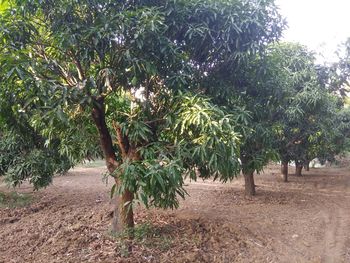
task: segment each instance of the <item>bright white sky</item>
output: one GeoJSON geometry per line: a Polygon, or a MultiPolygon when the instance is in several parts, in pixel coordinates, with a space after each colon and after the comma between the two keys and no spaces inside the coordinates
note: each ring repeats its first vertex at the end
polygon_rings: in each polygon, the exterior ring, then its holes
{"type": "Polygon", "coordinates": [[[280,12],[287,20],[289,27],[284,33],[284,40],[291,41],[296,41],[307,46],[318,53],[322,53],[324,58],[319,57],[320,62],[325,61],[330,62],[336,59],[334,53],[337,49],[339,44],[345,41],[350,35],[350,0],[275,0],[275,2],[280,8],[280,12]]]}

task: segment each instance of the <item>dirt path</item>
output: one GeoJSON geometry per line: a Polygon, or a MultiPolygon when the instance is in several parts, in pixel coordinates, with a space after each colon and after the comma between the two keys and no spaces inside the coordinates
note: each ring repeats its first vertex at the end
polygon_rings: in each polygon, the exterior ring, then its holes
{"type": "MultiPolygon", "coordinates": [[[[102,168],[81,168],[74,170],[67,176],[55,178],[53,185],[42,191],[32,193],[34,200],[30,206],[13,209],[0,207],[0,262],[236,262],[350,262],[350,168],[332,168],[312,169],[301,178],[290,176],[290,183],[284,183],[280,180],[277,166],[270,166],[262,175],[256,176],[257,196],[253,198],[246,198],[243,193],[243,182],[240,178],[226,185],[210,181],[190,182],[187,188],[190,194],[177,211],[147,211],[139,207],[136,213],[137,222],[153,222],[152,235],[133,244],[133,253],[129,252],[124,243],[119,243],[108,233],[111,207],[109,196],[110,184],[106,185],[101,179],[102,168]]],[[[20,191],[31,193],[31,187],[23,186],[20,191]]],[[[0,191],[6,189],[0,182],[0,191]]]]}
{"type": "Polygon", "coordinates": [[[314,169],[301,178],[291,177],[291,182],[284,184],[276,180],[277,169],[271,169],[264,175],[257,178],[258,196],[247,200],[238,190],[243,188],[241,180],[229,185],[216,185],[216,190],[210,190],[205,196],[210,196],[207,200],[214,201],[212,205],[202,201],[200,193],[209,186],[202,183],[197,183],[191,186],[194,191],[198,191],[197,195],[192,196],[191,203],[185,202],[179,213],[187,213],[191,214],[194,196],[200,198],[194,202],[199,215],[203,216],[208,220],[222,220],[239,228],[240,235],[255,253],[235,259],[245,262],[292,262],[332,262],[350,262],[350,252],[349,248],[350,234],[350,174],[348,169],[336,169],[326,168],[324,169],[314,169]]]}
{"type": "Polygon", "coordinates": [[[330,182],[326,182],[320,185],[316,183],[316,186],[320,192],[327,196],[326,202],[318,204],[322,212],[325,220],[324,249],[323,258],[325,262],[350,262],[350,256],[347,244],[349,244],[350,236],[350,177],[344,177],[340,174],[338,174],[339,177],[332,178],[332,180],[337,182],[337,184],[330,182]]]}

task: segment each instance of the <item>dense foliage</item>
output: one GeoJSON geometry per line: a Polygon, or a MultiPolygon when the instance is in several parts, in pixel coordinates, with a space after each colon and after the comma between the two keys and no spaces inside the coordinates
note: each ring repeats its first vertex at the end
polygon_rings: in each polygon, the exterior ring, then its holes
{"type": "MultiPolygon", "coordinates": [[[[225,97],[225,85],[208,80],[217,78],[226,69],[239,66],[241,62],[280,36],[282,21],[276,10],[272,1],[150,1],[122,2],[97,1],[16,1],[1,17],[1,44],[3,51],[0,64],[2,68],[1,82],[9,94],[16,87],[22,88],[21,95],[26,102],[18,110],[30,111],[29,123],[37,133],[46,138],[46,145],[50,146],[58,138],[60,151],[70,158],[76,160],[90,155],[88,147],[95,144],[98,134],[108,170],[115,178],[121,205],[122,216],[121,221],[132,227],[132,214],[129,204],[137,197],[147,205],[166,207],[177,207],[177,195],[184,196],[183,175],[207,177],[212,176],[226,182],[240,172],[239,149],[244,125],[251,116],[239,107],[219,108],[211,98],[212,91],[219,87],[216,98],[225,97]],[[73,141],[77,135],[87,144],[82,145],[73,141]],[[92,121],[96,128],[91,128],[92,121]],[[79,135],[74,132],[79,128],[79,135]],[[75,154],[80,158],[72,158],[75,154]]],[[[98,155],[96,150],[90,154],[98,155]]]]}
{"type": "Polygon", "coordinates": [[[343,151],[349,142],[348,111],[343,109],[342,101],[334,96],[336,82],[333,69],[317,67],[311,53],[300,45],[287,43],[274,44],[281,36],[285,24],[272,0],[257,1],[219,0],[142,0],[138,1],[66,0],[52,1],[17,0],[2,2],[0,22],[0,125],[0,171],[13,186],[28,180],[37,188],[48,185],[54,176],[85,160],[103,157],[110,175],[116,180],[111,194],[116,193],[117,199],[114,221],[114,230],[133,226],[132,204],[138,201],[149,207],[176,208],[179,203],[178,197],[185,197],[184,179],[211,178],[225,182],[243,173],[246,179],[246,194],[255,194],[253,172],[260,172],[270,160],[306,162],[315,157],[329,158],[343,151]],[[337,124],[339,129],[329,129],[337,124]]]}

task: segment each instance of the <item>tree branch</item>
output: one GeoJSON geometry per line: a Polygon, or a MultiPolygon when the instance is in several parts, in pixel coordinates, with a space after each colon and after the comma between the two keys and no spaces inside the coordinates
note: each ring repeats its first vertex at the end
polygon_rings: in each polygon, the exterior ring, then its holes
{"type": "Polygon", "coordinates": [[[124,160],[127,158],[128,154],[128,153],[130,146],[129,142],[126,136],[123,136],[122,131],[120,125],[119,125],[114,121],[113,120],[112,125],[116,133],[117,139],[117,144],[120,150],[122,155],[122,159],[124,160]]]}

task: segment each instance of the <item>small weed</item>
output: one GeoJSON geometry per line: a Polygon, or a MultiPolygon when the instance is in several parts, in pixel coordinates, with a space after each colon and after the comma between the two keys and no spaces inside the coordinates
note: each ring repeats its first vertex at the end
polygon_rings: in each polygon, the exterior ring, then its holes
{"type": "Polygon", "coordinates": [[[202,241],[198,235],[194,235],[192,238],[193,243],[197,246],[200,246],[202,242],[202,241]]]}
{"type": "Polygon", "coordinates": [[[129,229],[118,234],[109,233],[116,241],[116,248],[119,252],[121,256],[125,257],[129,256],[132,250],[132,245],[143,246],[149,248],[156,248],[163,252],[169,250],[173,242],[170,237],[161,235],[158,229],[154,228],[150,223],[143,223],[145,224],[136,225],[133,229],[129,229]]]}
{"type": "Polygon", "coordinates": [[[136,226],[132,232],[134,239],[140,242],[141,242],[147,239],[147,238],[151,238],[159,235],[156,230],[151,224],[147,223],[143,224],[141,224],[136,226]]]}
{"type": "Polygon", "coordinates": [[[125,258],[130,256],[131,250],[132,252],[132,247],[130,243],[131,242],[125,241],[119,241],[121,242],[117,242],[117,247],[116,247],[120,254],[120,256],[125,257],[125,258]]]}
{"type": "Polygon", "coordinates": [[[152,226],[151,224],[147,223],[143,224],[137,225],[134,228],[128,229],[120,233],[113,233],[111,230],[109,233],[110,236],[117,240],[121,240],[130,239],[140,242],[144,240],[149,237],[153,237],[157,235],[156,231],[152,226]]]}
{"type": "Polygon", "coordinates": [[[0,207],[4,208],[5,207],[14,208],[19,207],[23,207],[31,203],[32,199],[32,195],[28,194],[13,192],[8,193],[0,192],[0,207]]]}
{"type": "Polygon", "coordinates": [[[168,251],[171,247],[173,243],[173,241],[169,238],[171,237],[164,237],[166,236],[162,237],[158,240],[158,242],[153,243],[153,246],[155,246],[162,252],[168,251]]]}

